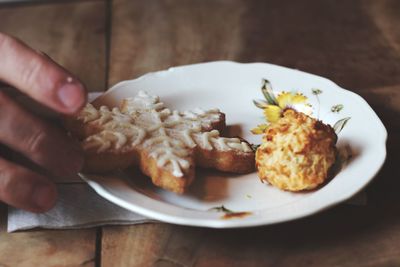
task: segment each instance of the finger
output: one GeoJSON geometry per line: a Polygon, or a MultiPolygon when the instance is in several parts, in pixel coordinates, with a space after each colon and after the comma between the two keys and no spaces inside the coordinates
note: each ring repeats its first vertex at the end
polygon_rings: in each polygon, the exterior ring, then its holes
{"type": "Polygon", "coordinates": [[[56,175],[63,176],[67,176],[78,173],[83,165],[83,157],[79,145],[66,135],[66,133],[36,117],[22,108],[4,93],[0,91],[0,141],[6,145],[25,155],[29,159],[56,175]]]}
{"type": "Polygon", "coordinates": [[[60,66],[58,65],[48,57],[32,49],[20,41],[12,37],[0,33],[0,79],[17,88],[39,102],[59,112],[69,114],[76,113],[83,106],[86,101],[86,93],[82,84],[75,78],[60,66]]]}
{"type": "Polygon", "coordinates": [[[43,212],[52,208],[55,204],[57,196],[56,186],[46,178],[22,167],[0,158],[0,200],[12,206],[22,209],[34,212],[43,212]]]}

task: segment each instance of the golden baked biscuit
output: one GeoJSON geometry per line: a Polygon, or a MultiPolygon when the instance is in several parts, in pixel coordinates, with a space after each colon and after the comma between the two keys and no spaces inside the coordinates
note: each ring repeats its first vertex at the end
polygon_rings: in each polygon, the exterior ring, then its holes
{"type": "Polygon", "coordinates": [[[225,115],[216,109],[206,110],[197,109],[180,112],[166,108],[157,96],[151,96],[141,90],[134,98],[124,99],[120,108],[110,109],[104,106],[98,109],[89,103],[77,118],[67,121],[67,127],[73,135],[80,139],[85,155],[86,161],[84,171],[95,173],[123,169],[133,164],[138,165],[143,173],[150,177],[155,185],[177,193],[183,193],[191,183],[195,175],[195,166],[198,166],[239,173],[244,173],[253,171],[255,167],[255,155],[248,143],[238,138],[231,138],[221,137],[218,130],[225,128],[225,115]]]}
{"type": "Polygon", "coordinates": [[[326,181],[330,168],[334,164],[336,156],[336,150],[335,145],[337,137],[334,131],[330,126],[325,124],[302,113],[289,109],[283,113],[283,117],[268,126],[264,133],[262,145],[256,150],[256,165],[260,179],[269,183],[281,189],[291,191],[309,190],[314,188],[326,181]]]}

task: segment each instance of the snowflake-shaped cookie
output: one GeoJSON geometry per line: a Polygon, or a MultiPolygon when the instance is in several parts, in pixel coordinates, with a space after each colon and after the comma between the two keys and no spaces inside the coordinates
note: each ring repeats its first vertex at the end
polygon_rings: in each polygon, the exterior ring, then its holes
{"type": "Polygon", "coordinates": [[[219,133],[225,126],[225,116],[217,109],[203,110],[198,108],[191,111],[180,112],[166,108],[157,96],[151,96],[141,90],[134,98],[128,98],[123,100],[120,108],[110,108],[103,106],[97,109],[89,103],[74,121],[69,122],[68,126],[72,133],[80,138],[86,157],[86,163],[85,170],[89,172],[102,172],[125,168],[132,164],[139,165],[143,173],[150,177],[155,185],[181,194],[194,178],[196,165],[203,167],[239,173],[251,172],[254,168],[254,153],[248,143],[241,139],[221,137],[219,133]]]}

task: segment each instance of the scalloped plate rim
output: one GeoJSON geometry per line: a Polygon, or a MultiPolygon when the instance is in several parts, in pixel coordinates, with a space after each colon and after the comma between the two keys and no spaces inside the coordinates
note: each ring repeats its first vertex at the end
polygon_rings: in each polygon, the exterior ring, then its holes
{"type": "MultiPolygon", "coordinates": [[[[175,224],[205,227],[216,228],[230,228],[249,227],[274,224],[293,220],[309,216],[315,214],[345,201],[349,199],[359,192],[372,181],[382,167],[386,157],[386,151],[387,131],[377,115],[365,100],[357,94],[341,87],[329,79],[313,74],[268,63],[257,62],[247,63],[242,63],[230,61],[214,61],[174,67],[164,70],[147,73],[133,80],[121,81],[110,88],[106,93],[95,100],[97,102],[108,96],[123,86],[133,82],[139,82],[145,79],[157,78],[157,75],[167,75],[171,72],[184,71],[192,67],[203,67],[209,64],[222,64],[254,67],[258,65],[271,67],[291,72],[294,71],[301,75],[306,75],[314,79],[321,79],[325,82],[330,84],[332,88],[350,96],[355,99],[374,116],[375,116],[375,121],[380,127],[380,138],[377,152],[375,160],[376,166],[367,179],[355,189],[345,191],[328,203],[319,202],[311,208],[293,212],[285,216],[277,217],[273,220],[260,216],[259,211],[254,212],[256,216],[250,216],[244,219],[224,220],[219,219],[221,214],[215,213],[206,213],[211,215],[207,218],[200,219],[196,215],[205,213],[202,211],[194,211],[184,208],[175,206],[169,203],[164,203],[168,206],[172,206],[184,210],[181,212],[196,216],[196,217],[185,216],[174,214],[169,214],[154,210],[137,203],[132,203],[116,195],[105,186],[86,174],[79,174],[97,193],[106,199],[126,209],[154,219],[175,224]]],[[[152,199],[135,191],[137,194],[149,199],[156,204],[159,200],[152,199]]],[[[306,198],[299,202],[311,200],[306,198]]]]}

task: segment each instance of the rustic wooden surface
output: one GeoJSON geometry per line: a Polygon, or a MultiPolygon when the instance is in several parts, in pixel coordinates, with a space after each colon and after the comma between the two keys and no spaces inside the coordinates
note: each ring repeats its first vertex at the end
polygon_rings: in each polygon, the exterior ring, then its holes
{"type": "Polygon", "coordinates": [[[106,16],[105,3],[102,1],[81,1],[81,3],[67,3],[14,5],[2,7],[0,4],[0,31],[22,39],[35,49],[45,52],[47,54],[57,62],[78,76],[85,84],[90,91],[103,91],[105,88],[105,40],[106,16]]]}
{"type": "Polygon", "coordinates": [[[108,85],[152,71],[183,64],[224,59],[246,62],[263,61],[300,69],[330,78],[342,86],[362,95],[371,105],[382,119],[389,132],[387,161],[375,180],[368,187],[368,205],[358,207],[341,205],[311,217],[278,225],[250,229],[216,230],[178,226],[160,223],[131,226],[103,227],[97,234],[97,244],[95,252],[94,231],[38,231],[19,234],[0,234],[0,256],[5,246],[8,257],[0,257],[0,264],[7,265],[11,254],[14,263],[24,262],[26,251],[37,252],[36,258],[49,261],[41,266],[76,266],[77,258],[65,256],[71,251],[75,251],[81,261],[100,266],[400,266],[400,222],[399,165],[396,159],[400,157],[400,29],[400,1],[394,0],[368,1],[364,0],[342,1],[327,0],[289,1],[245,1],[235,0],[171,1],[113,0],[115,1],[77,2],[58,4],[47,3],[33,6],[20,5],[0,10],[0,30],[21,32],[40,50],[57,47],[58,40],[64,40],[71,45],[55,53],[58,60],[67,60],[70,49],[76,45],[70,38],[78,36],[83,44],[77,59],[69,59],[68,66],[91,81],[85,81],[93,87],[101,87],[104,81],[101,71],[106,65],[108,85]],[[60,27],[57,39],[35,35],[59,19],[65,21],[67,29],[60,27]],[[23,13],[18,24],[13,24],[9,18],[4,24],[4,14],[23,13]],[[40,24],[29,18],[41,8],[52,14],[37,18],[40,24]],[[50,242],[53,255],[46,254],[44,247],[50,242]],[[67,16],[63,6],[68,6],[76,12],[67,16]],[[96,53],[96,49],[105,55],[106,61],[96,53]],[[82,15],[86,23],[77,23],[82,15]],[[43,44],[40,38],[49,38],[43,44]],[[30,28],[25,28],[27,20],[30,28]],[[65,243],[75,244],[68,247],[65,243]],[[99,32],[93,31],[98,26],[99,32]],[[95,255],[94,261],[89,261],[95,255]]]}

